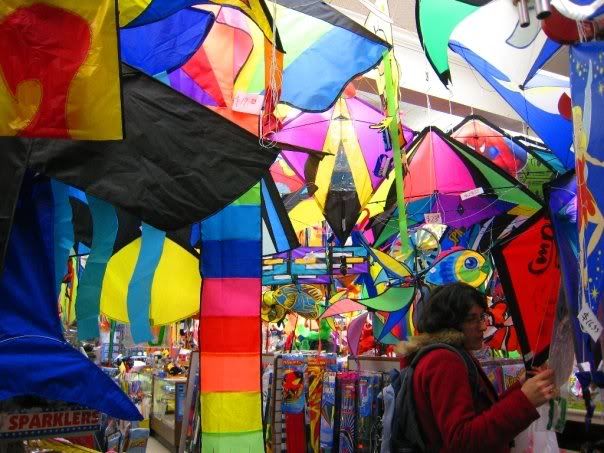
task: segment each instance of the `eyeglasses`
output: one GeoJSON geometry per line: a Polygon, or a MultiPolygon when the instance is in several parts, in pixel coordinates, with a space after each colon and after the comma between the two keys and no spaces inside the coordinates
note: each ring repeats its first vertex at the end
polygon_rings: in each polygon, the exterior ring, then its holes
{"type": "Polygon", "coordinates": [[[484,322],[486,323],[487,322],[489,318],[489,313],[485,312],[479,315],[471,315],[464,320],[465,323],[471,324],[478,325],[484,322]]]}

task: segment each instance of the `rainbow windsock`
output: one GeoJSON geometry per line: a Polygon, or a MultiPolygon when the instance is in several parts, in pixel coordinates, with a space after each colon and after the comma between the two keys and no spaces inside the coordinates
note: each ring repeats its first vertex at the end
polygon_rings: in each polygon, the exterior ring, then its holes
{"type": "Polygon", "coordinates": [[[230,205],[201,223],[202,253],[202,288],[200,330],[200,366],[202,417],[202,451],[215,453],[243,451],[264,451],[262,425],[260,312],[261,290],[261,206],[260,184],[256,184],[246,193],[230,205]]]}

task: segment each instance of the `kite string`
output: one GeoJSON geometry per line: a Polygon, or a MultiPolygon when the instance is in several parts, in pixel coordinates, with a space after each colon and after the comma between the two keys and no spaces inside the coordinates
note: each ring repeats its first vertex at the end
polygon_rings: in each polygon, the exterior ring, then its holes
{"type": "Polygon", "coordinates": [[[574,22],[576,22],[577,30],[580,42],[582,43],[587,41],[587,37],[585,31],[585,30],[582,25],[581,21],[578,20],[574,22]]]}
{"type": "MultiPolygon", "coordinates": [[[[276,141],[265,136],[264,123],[264,119],[267,114],[269,116],[274,115],[274,111],[268,113],[264,110],[267,105],[271,106],[272,110],[276,108],[279,101],[279,94],[277,89],[281,84],[281,80],[277,80],[278,76],[277,63],[277,51],[276,47],[277,31],[277,5],[276,1],[273,1],[272,22],[273,42],[271,42],[271,51],[269,67],[269,76],[268,85],[265,91],[271,102],[264,102],[260,117],[259,128],[259,146],[266,148],[273,148],[277,145],[276,141]]],[[[282,79],[282,75],[280,73],[278,78],[282,79]]],[[[272,132],[271,130],[266,132],[272,132]]]]}

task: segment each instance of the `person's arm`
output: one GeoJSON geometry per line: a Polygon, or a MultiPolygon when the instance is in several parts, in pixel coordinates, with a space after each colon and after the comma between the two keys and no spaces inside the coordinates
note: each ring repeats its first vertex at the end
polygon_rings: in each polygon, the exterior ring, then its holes
{"type": "Polygon", "coordinates": [[[438,350],[430,353],[420,361],[414,373],[418,373],[418,386],[421,392],[428,395],[430,407],[444,444],[448,449],[462,451],[485,451],[489,448],[496,449],[512,441],[514,437],[529,426],[539,415],[534,406],[520,388],[512,390],[504,399],[494,403],[492,407],[477,415],[474,409],[467,367],[455,352],[444,350],[438,350]]]}

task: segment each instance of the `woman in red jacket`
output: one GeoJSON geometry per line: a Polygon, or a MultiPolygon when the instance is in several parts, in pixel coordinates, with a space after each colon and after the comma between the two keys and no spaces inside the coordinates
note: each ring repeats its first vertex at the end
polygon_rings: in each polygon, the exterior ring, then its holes
{"type": "MultiPolygon", "coordinates": [[[[499,397],[477,362],[479,388],[472,391],[468,367],[458,353],[445,349],[437,349],[429,352],[419,360],[413,373],[413,383],[415,407],[423,437],[430,452],[508,452],[513,439],[539,417],[536,408],[554,397],[553,370],[542,371],[522,384],[518,384],[499,397]]],[[[487,305],[484,295],[469,285],[459,283],[443,286],[433,291],[420,316],[418,327],[421,334],[399,345],[399,351],[408,361],[422,347],[435,343],[444,343],[457,347],[461,352],[482,349],[487,305]]]]}

